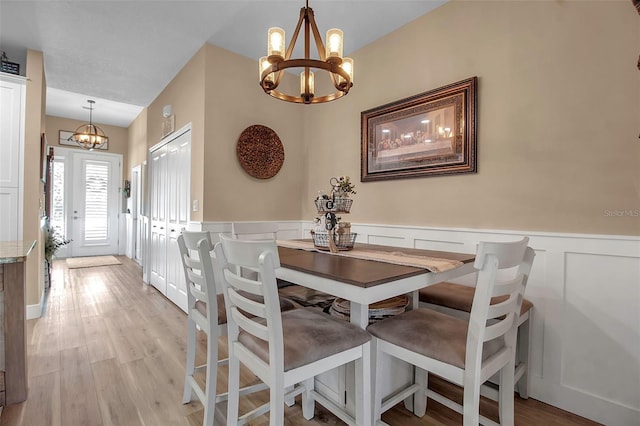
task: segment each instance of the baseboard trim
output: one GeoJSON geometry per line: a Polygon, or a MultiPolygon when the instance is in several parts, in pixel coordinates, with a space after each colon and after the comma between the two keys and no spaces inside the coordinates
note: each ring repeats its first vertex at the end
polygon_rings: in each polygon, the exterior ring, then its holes
{"type": "Polygon", "coordinates": [[[38,304],[31,305],[27,305],[26,308],[26,319],[28,320],[33,319],[40,318],[42,314],[42,309],[44,301],[44,290],[41,294],[40,300],[38,304]]]}

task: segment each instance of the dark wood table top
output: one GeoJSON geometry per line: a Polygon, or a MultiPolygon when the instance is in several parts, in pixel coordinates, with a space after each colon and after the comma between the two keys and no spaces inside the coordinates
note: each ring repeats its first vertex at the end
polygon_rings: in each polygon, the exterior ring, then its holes
{"type": "MultiPolygon", "coordinates": [[[[393,281],[418,275],[430,273],[430,271],[422,268],[392,264],[378,261],[366,260],[306,250],[278,247],[281,266],[287,268],[334,280],[339,281],[366,288],[393,281]]],[[[407,254],[413,254],[439,258],[458,260],[464,263],[474,262],[475,254],[466,254],[374,245],[358,243],[356,247],[384,251],[401,251],[407,254]]]]}

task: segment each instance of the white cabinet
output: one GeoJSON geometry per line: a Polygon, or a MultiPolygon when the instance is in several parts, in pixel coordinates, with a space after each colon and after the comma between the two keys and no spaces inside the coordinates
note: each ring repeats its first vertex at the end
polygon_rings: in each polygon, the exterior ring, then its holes
{"type": "Polygon", "coordinates": [[[0,73],[0,241],[22,240],[22,212],[24,129],[26,81],[24,77],[9,75],[0,73]]]}
{"type": "Polygon", "coordinates": [[[187,227],[189,222],[190,188],[190,143],[191,133],[189,129],[173,135],[170,141],[151,152],[150,173],[150,238],[148,259],[151,284],[182,309],[186,311],[187,307],[186,285],[177,243],[177,238],[182,230],[187,227]]]}
{"type": "Polygon", "coordinates": [[[21,239],[17,224],[19,220],[18,216],[19,212],[18,188],[12,188],[0,187],[0,241],[16,241],[21,239]]]}

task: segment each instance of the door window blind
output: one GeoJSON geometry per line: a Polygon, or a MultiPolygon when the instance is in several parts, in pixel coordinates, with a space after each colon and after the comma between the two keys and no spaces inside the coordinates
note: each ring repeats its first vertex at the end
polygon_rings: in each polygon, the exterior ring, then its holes
{"type": "Polygon", "coordinates": [[[110,174],[109,163],[98,161],[87,161],[85,164],[85,180],[86,184],[85,201],[85,241],[103,241],[108,239],[108,213],[109,195],[108,191],[110,174]]]}

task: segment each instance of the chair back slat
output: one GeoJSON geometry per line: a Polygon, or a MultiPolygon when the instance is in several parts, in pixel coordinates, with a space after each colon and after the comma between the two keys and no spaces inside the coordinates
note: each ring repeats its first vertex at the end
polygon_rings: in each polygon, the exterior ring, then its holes
{"type": "Polygon", "coordinates": [[[250,319],[244,315],[234,306],[231,310],[231,315],[235,323],[243,330],[262,340],[267,341],[269,340],[269,332],[268,327],[264,325],[250,319]]]}
{"type": "MultiPolygon", "coordinates": [[[[184,255],[182,257],[185,264],[187,266],[198,271],[202,268],[202,265],[198,256],[198,258],[191,257],[190,255],[184,255]]],[[[197,246],[196,245],[196,249],[192,250],[197,250],[197,246]]],[[[196,253],[193,254],[197,254],[197,252],[196,253]]]]}
{"type": "Polygon", "coordinates": [[[512,296],[506,300],[495,304],[490,305],[488,310],[487,319],[500,319],[504,316],[516,309],[518,303],[517,296],[515,297],[512,296]]]}
{"type": "Polygon", "coordinates": [[[235,239],[249,239],[253,240],[268,239],[276,239],[278,228],[278,222],[234,222],[232,225],[232,233],[235,239]]]}
{"type": "Polygon", "coordinates": [[[199,289],[203,287],[196,284],[192,282],[188,284],[188,288],[189,292],[195,299],[205,301],[207,300],[207,294],[199,289]]]}
{"type": "Polygon", "coordinates": [[[497,279],[493,288],[492,297],[495,297],[507,295],[511,295],[518,292],[522,284],[523,276],[519,275],[514,278],[504,281],[500,281],[497,279]]]}
{"type": "Polygon", "coordinates": [[[224,272],[225,277],[229,282],[232,287],[255,295],[263,296],[263,288],[262,284],[258,281],[243,277],[238,275],[236,271],[230,271],[228,270],[224,272]]]}
{"type": "MultiPolygon", "coordinates": [[[[187,277],[188,281],[200,287],[200,288],[205,287],[206,287],[206,283],[205,278],[194,270],[195,266],[187,270],[187,277]]],[[[205,290],[204,289],[203,293],[207,291],[205,290]]]]}
{"type": "Polygon", "coordinates": [[[230,299],[234,305],[243,311],[257,317],[264,318],[266,317],[266,309],[264,303],[259,302],[248,298],[237,292],[232,288],[228,288],[228,294],[230,299]]]}
{"type": "Polygon", "coordinates": [[[517,328],[517,323],[516,314],[510,311],[505,318],[497,322],[492,324],[485,327],[483,335],[483,341],[485,342],[496,339],[503,336],[509,332],[515,325],[517,328]]]}

